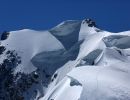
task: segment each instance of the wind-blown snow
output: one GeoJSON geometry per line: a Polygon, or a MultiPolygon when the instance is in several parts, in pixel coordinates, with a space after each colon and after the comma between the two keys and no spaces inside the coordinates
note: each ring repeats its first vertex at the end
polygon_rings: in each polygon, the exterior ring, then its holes
{"type": "MultiPolygon", "coordinates": [[[[70,20],[63,22],[57,26],[47,31],[37,31],[26,29],[17,31],[13,31],[5,34],[1,41],[0,50],[0,67],[3,68],[9,67],[11,65],[14,77],[13,78],[13,87],[19,90],[21,96],[25,99],[18,98],[22,100],[130,100],[130,86],[129,88],[130,80],[130,43],[130,31],[115,33],[110,32],[99,29],[96,25],[95,22],[90,19],[86,19],[82,21],[76,21],[70,20]],[[24,86],[21,86],[21,81],[23,82],[24,86]],[[20,89],[24,87],[23,91],[20,89]],[[12,68],[12,63],[14,64],[12,68]]],[[[6,94],[4,89],[0,87],[0,99],[2,94],[6,94]]],[[[7,82],[0,76],[1,81],[0,86],[7,82]]]]}
{"type": "Polygon", "coordinates": [[[58,81],[53,82],[56,84],[52,84],[52,92],[50,88],[49,91],[46,96],[39,100],[48,100],[48,98],[53,100],[64,100],[64,98],[66,98],[65,100],[95,100],[130,100],[130,90],[129,86],[130,82],[129,78],[130,74],[130,57],[129,37],[130,33],[129,31],[117,33],[113,33],[105,31],[100,30],[97,28],[93,26],[93,27],[88,26],[88,22],[87,24],[83,19],[79,33],[79,40],[83,40],[83,42],[80,46],[79,53],[76,60],[70,63],[70,62],[64,66],[59,70],[55,73],[59,74],[58,81]],[[75,79],[78,83],[82,84],[78,87],[82,87],[77,90],[72,91],[73,94],[70,93],[71,89],[70,88],[69,95],[66,93],[67,87],[71,85],[67,83],[70,78],[75,79]],[[77,98],[79,95],[79,98],[74,99],[76,97],[72,95],[76,92],[77,98]],[[64,77],[62,81],[59,81],[59,77],[63,77],[64,77]],[[65,88],[66,86],[66,90],[61,88],[61,84],[62,84],[64,88],[65,88]],[[57,84],[55,87],[53,85],[57,84]],[[61,92],[65,94],[60,94],[61,92]],[[65,74],[67,74],[66,76],[65,78],[65,74]],[[79,68],[74,68],[77,67],[79,68]],[[64,86],[66,83],[65,87],[64,86]]]}
{"type": "Polygon", "coordinates": [[[40,32],[26,29],[23,30],[18,31],[14,31],[10,32],[10,34],[7,40],[6,41],[2,41],[2,43],[1,44],[6,47],[7,50],[15,50],[21,57],[22,61],[22,65],[19,65],[16,69],[16,74],[19,71],[26,73],[29,73],[35,70],[36,70],[35,65],[34,67],[30,61],[31,58],[35,55],[44,51],[55,51],[60,49],[64,49],[63,45],[52,35],[47,31],[40,32]]]}

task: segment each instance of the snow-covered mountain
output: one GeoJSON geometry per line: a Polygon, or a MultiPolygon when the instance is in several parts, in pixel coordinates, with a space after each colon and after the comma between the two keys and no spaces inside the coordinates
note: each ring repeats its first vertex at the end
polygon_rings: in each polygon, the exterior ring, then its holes
{"type": "Polygon", "coordinates": [[[115,33],[110,32],[102,30],[98,28],[95,22],[90,19],[86,19],[82,21],[72,20],[65,21],[53,28],[49,30],[43,31],[37,31],[26,29],[21,30],[17,31],[5,32],[1,35],[0,48],[0,100],[130,100],[130,52],[130,31],[115,33]]]}

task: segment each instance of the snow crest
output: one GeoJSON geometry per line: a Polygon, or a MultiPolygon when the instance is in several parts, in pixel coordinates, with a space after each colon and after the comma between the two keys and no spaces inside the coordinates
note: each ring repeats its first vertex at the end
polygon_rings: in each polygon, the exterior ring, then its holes
{"type": "Polygon", "coordinates": [[[130,81],[129,76],[130,78],[130,31],[115,33],[110,32],[99,29],[94,21],[90,19],[86,19],[82,21],[70,20],[63,22],[55,27],[47,31],[37,31],[26,29],[21,30],[17,31],[5,32],[1,35],[0,48],[0,100],[63,100],[130,100],[130,86],[129,88],[130,81]]]}

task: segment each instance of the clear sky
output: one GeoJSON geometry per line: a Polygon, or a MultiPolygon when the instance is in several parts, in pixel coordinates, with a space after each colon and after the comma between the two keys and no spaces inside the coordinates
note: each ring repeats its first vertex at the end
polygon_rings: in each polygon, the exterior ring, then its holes
{"type": "Polygon", "coordinates": [[[65,20],[72,20],[70,19],[76,20],[80,20],[86,18],[90,18],[94,19],[99,27],[99,28],[104,29],[110,31],[117,32],[121,31],[130,30],[130,0],[0,0],[0,32],[7,30],[7,31],[23,29],[24,28],[28,28],[38,30],[43,30],[48,29],[56,25],[65,20]]]}

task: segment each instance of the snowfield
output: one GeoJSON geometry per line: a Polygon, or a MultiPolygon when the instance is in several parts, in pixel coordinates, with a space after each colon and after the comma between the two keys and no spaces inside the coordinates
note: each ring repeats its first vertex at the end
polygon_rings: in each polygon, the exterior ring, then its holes
{"type": "Polygon", "coordinates": [[[98,28],[95,22],[90,19],[86,19],[82,21],[71,20],[65,21],[53,28],[47,31],[36,31],[27,29],[16,31],[12,31],[8,33],[4,33],[1,35],[0,54],[0,100],[63,100],[130,100],[130,31],[115,33],[110,32],[102,30],[98,28]]]}

